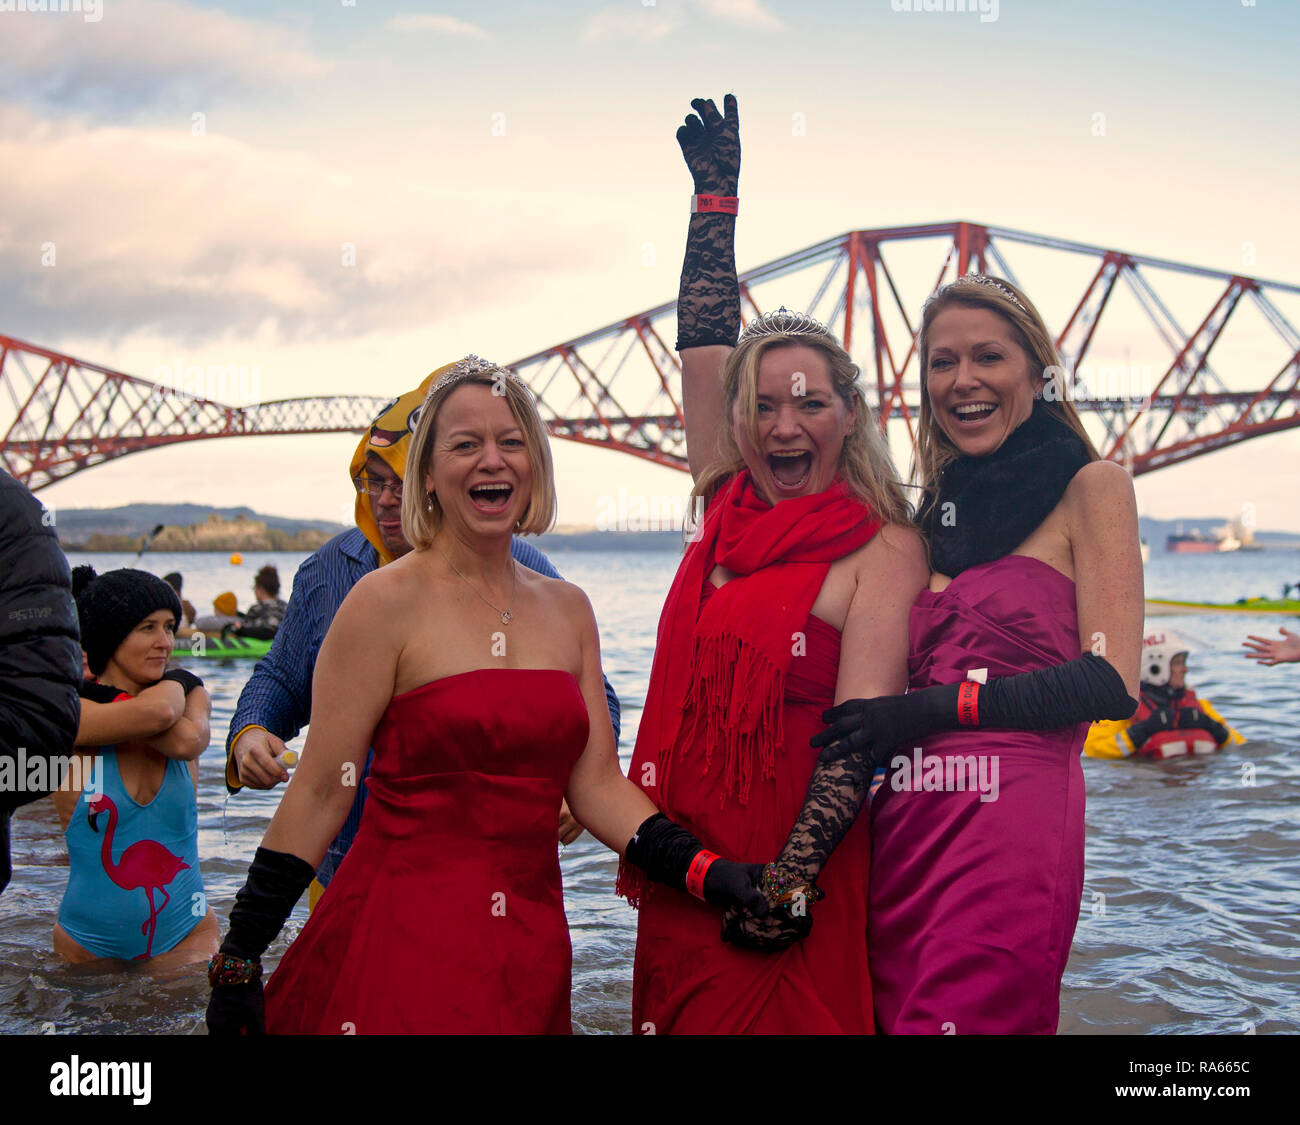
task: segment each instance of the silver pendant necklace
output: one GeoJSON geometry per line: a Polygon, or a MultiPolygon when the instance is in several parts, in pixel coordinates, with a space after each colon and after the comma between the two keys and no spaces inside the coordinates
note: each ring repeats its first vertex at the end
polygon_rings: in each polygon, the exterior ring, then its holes
{"type": "MultiPolygon", "coordinates": [[[[455,574],[462,579],[478,597],[482,601],[499,614],[503,626],[510,624],[513,619],[513,615],[508,607],[504,610],[491,603],[455,565],[445,551],[442,551],[443,556],[455,574]]],[[[513,601],[516,585],[513,562],[512,558],[511,572],[512,578],[512,586],[510,601],[513,601]]]]}

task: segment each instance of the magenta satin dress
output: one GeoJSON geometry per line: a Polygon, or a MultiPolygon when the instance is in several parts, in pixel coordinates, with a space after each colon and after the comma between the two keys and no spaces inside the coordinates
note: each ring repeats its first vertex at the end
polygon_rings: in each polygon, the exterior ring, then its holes
{"type": "MultiPolygon", "coordinates": [[[[922,739],[919,757],[909,745],[897,751],[909,764],[893,768],[873,799],[868,941],[878,1029],[887,1034],[1054,1034],[1058,1023],[1060,986],[1079,912],[1084,878],[1084,784],[1080,759],[1087,723],[1049,731],[972,730],[941,733],[922,739]]],[[[962,681],[973,670],[986,669],[990,679],[1075,660],[1080,654],[1074,583],[1054,568],[1026,556],[1009,556],[962,571],[942,593],[922,592],[910,614],[910,688],[962,681]]]]}

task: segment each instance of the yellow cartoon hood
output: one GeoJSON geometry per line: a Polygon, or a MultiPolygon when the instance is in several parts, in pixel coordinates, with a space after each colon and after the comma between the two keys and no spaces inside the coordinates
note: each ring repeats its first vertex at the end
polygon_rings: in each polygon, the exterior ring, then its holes
{"type": "MultiPolygon", "coordinates": [[[[405,478],[406,464],[412,433],[418,421],[419,411],[434,380],[459,361],[454,361],[433,371],[414,389],[386,404],[362,436],[349,465],[349,478],[354,479],[361,473],[368,455],[373,454],[382,459],[399,478],[405,478]]],[[[355,523],[378,552],[380,567],[392,561],[393,556],[386,552],[371,510],[368,496],[358,491],[355,504],[355,523]]]]}

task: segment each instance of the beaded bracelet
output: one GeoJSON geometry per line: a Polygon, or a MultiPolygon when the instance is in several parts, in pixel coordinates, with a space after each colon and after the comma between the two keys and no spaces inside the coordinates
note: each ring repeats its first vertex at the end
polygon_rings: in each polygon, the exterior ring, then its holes
{"type": "Polygon", "coordinates": [[[233,985],[254,983],[262,978],[262,966],[258,958],[246,959],[218,952],[208,963],[208,977],[210,985],[214,988],[220,985],[233,985]]]}
{"type": "Polygon", "coordinates": [[[805,904],[812,904],[825,897],[825,893],[813,882],[803,880],[782,871],[772,862],[763,867],[760,884],[760,888],[773,908],[791,905],[801,898],[805,904]]]}

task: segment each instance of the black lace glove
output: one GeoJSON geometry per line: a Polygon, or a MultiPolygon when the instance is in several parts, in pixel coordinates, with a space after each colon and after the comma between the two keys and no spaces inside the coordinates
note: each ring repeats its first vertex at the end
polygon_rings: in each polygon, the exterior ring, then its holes
{"type": "Polygon", "coordinates": [[[214,978],[228,958],[260,966],[260,957],[279,932],[300,897],[315,875],[311,866],[297,856],[258,847],[245,884],[238,894],[231,912],[229,929],[218,954],[209,965],[209,978],[213,988],[207,1011],[207,1025],[212,1035],[260,1035],[265,1033],[263,986],[258,972],[257,979],[243,983],[215,983],[214,978]]]}
{"type": "MultiPolygon", "coordinates": [[[[644,821],[625,849],[625,859],[646,871],[651,879],[683,891],[687,891],[687,875],[696,856],[706,849],[691,833],[660,812],[644,821]]],[[[761,916],[768,911],[767,901],[758,887],[763,865],[738,863],[719,858],[710,865],[704,878],[702,892],[703,900],[715,906],[742,906],[761,916]]]]}
{"type": "Polygon", "coordinates": [[[778,952],[808,936],[812,927],[811,912],[805,912],[793,917],[787,909],[775,910],[763,917],[757,917],[740,908],[730,907],[724,911],[722,940],[740,947],[762,952],[778,952]]]}
{"type": "Polygon", "coordinates": [[[853,823],[867,799],[875,766],[874,754],[852,751],[835,758],[818,762],[811,777],[802,810],[772,868],[771,882],[782,884],[795,901],[780,906],[769,896],[770,916],[758,918],[742,910],[724,919],[724,939],[740,946],[763,951],[777,951],[809,935],[813,922],[811,907],[823,894],[815,883],[825,863],[853,823]]]}
{"type": "MultiPolygon", "coordinates": [[[[735,215],[719,212],[698,212],[691,216],[679,290],[677,349],[710,345],[735,346],[740,331],[740,301],[734,251],[735,215]]],[[[728,94],[724,99],[724,115],[719,115],[713,101],[696,98],[691,103],[695,111],[676,132],[697,195],[736,196],[740,165],[740,141],[736,98],[728,94]]]]}

